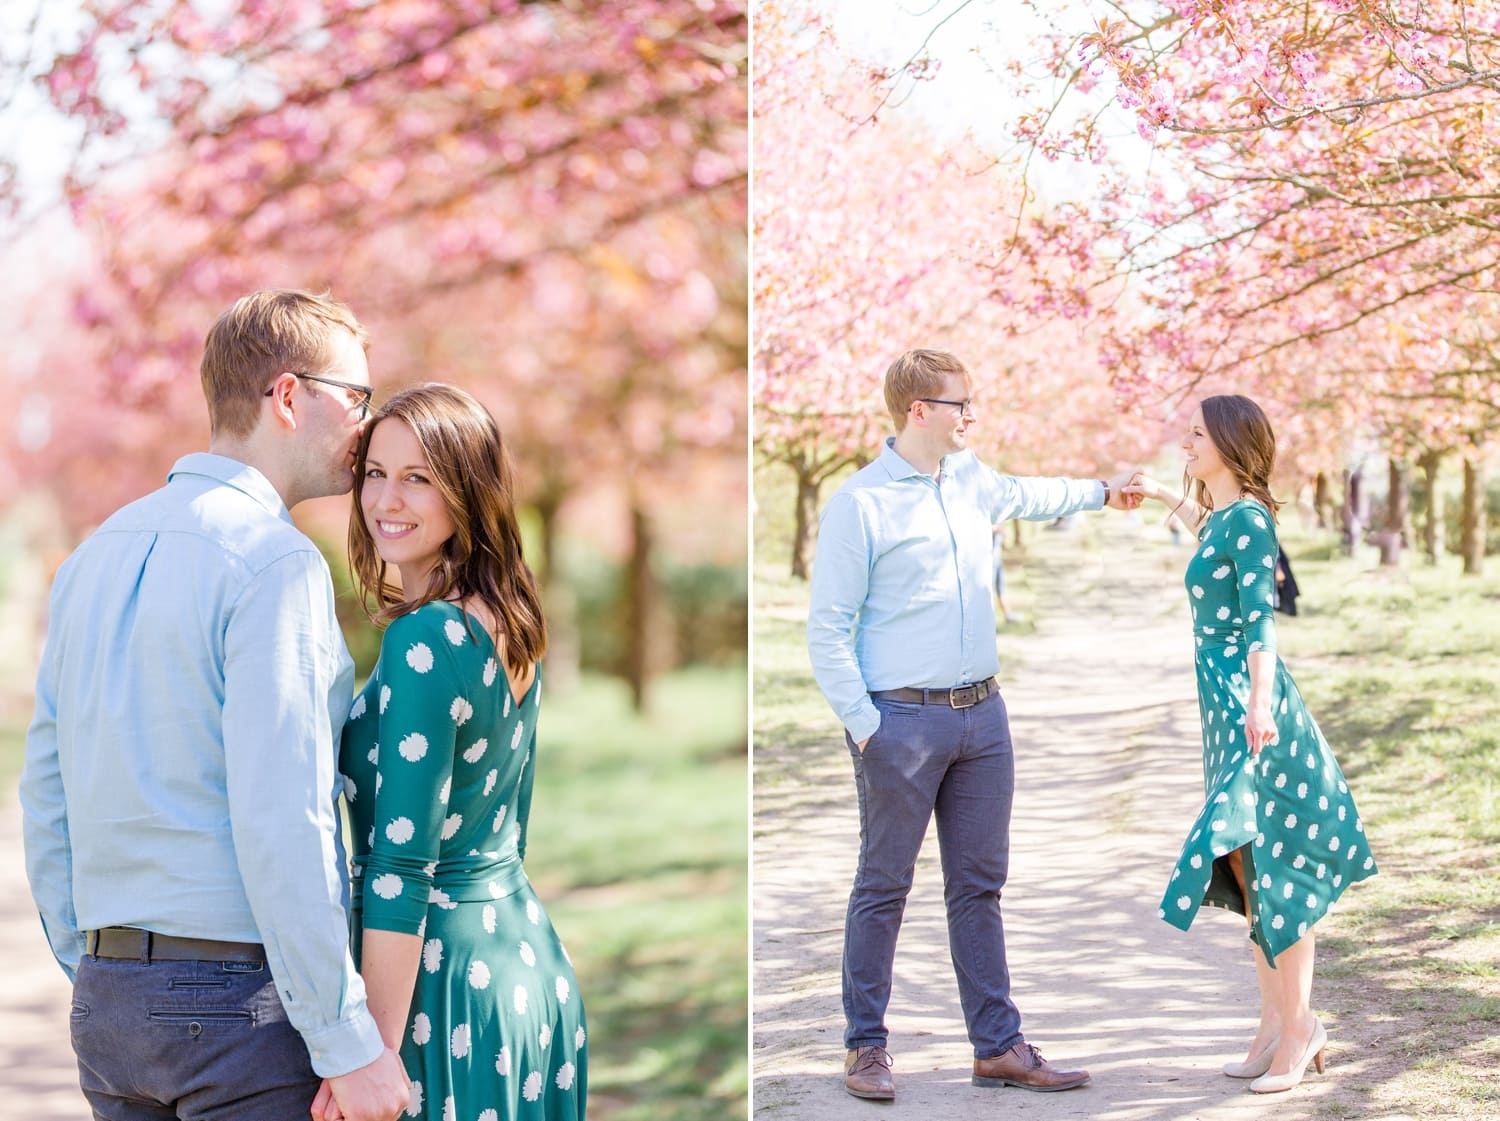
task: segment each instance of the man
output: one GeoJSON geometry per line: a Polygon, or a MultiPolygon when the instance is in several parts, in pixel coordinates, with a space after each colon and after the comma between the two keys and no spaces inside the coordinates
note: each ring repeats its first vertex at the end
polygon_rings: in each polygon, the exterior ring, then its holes
{"type": "Polygon", "coordinates": [[[347,947],[346,875],[335,807],[336,742],[351,702],[353,667],[336,622],[330,575],[320,553],[292,523],[288,509],[307,498],[346,493],[371,394],[363,328],[343,304],[299,291],[262,291],[242,298],[220,317],[208,335],[200,373],[211,419],[210,450],[178,459],[164,487],[114,513],[62,566],[56,579],[21,787],[28,877],[54,954],[74,984],[72,1032],[83,1090],[98,1120],[139,1121],[210,1117],[233,1121],[305,1121],[324,1075],[347,1121],[390,1121],[408,1105],[410,1089],[396,1053],[383,1045],[347,947]]]}
{"type": "Polygon", "coordinates": [[[995,680],[998,665],[991,595],[991,525],[1006,518],[1051,519],[1082,509],[1132,506],[1120,492],[1129,472],[1108,481],[1003,477],[978,461],[965,445],[974,416],[971,379],[962,362],[949,353],[918,349],[902,354],[886,371],[884,397],[897,431],[875,460],[846,481],[824,509],[816,548],[807,639],[817,682],[844,725],[853,760],[860,816],[860,853],[846,920],[843,966],[847,1092],[859,1097],[889,1101],[895,1095],[884,1017],[890,994],[895,945],[916,860],[930,817],[936,811],[952,957],[964,1016],[975,1052],[973,1084],[1050,1091],[1084,1085],[1087,1072],[1057,1070],[1023,1039],[1006,963],[999,897],[1006,878],[1014,767],[1006,710],[995,680]]]}

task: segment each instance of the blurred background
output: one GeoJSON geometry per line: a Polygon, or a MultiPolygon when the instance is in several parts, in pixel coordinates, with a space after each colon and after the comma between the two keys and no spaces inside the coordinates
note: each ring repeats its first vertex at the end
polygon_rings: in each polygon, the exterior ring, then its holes
{"type": "MultiPolygon", "coordinates": [[[[159,486],[178,455],[207,447],[207,421],[197,374],[204,334],[237,295],[268,285],[331,291],[368,326],[376,400],[422,380],[454,381],[476,394],[495,413],[517,466],[529,560],[542,579],[552,637],[530,870],[577,962],[592,1021],[591,1096],[600,1116],[672,1118],[746,1114],[747,511],[747,19],[744,0],[627,0],[602,6],[564,0],[8,0],[0,10],[0,266],[3,270],[0,453],[0,817],[15,819],[15,790],[51,574],[69,551],[115,508],[159,486]]],[[[0,1010],[21,1019],[0,1082],[42,1061],[60,1064],[58,1109],[29,1116],[84,1117],[63,1032],[66,1006],[48,991],[0,1010]]],[[[301,505],[296,518],[329,557],[350,649],[366,675],[380,643],[347,589],[346,498],[301,505]]],[[[40,927],[18,889],[0,933],[46,958],[40,927]]],[[[13,822],[0,833],[7,865],[19,866],[13,822]]]]}

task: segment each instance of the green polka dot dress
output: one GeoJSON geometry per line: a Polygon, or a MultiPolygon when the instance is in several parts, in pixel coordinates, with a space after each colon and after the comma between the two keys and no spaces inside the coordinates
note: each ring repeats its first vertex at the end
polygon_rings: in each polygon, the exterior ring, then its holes
{"type": "Polygon", "coordinates": [[[1251,935],[1271,962],[1315,925],[1346,887],[1377,872],[1356,807],[1338,764],[1279,657],[1271,700],[1278,739],[1253,756],[1243,739],[1250,682],[1247,655],[1254,650],[1276,650],[1272,599],[1278,546],[1272,517],[1258,501],[1244,498],[1210,516],[1186,572],[1196,643],[1196,672],[1202,725],[1205,804],[1191,828],[1159,911],[1168,924],[1187,931],[1202,904],[1245,913],[1245,903],[1224,856],[1241,848],[1250,892],[1251,935]]]}
{"type": "Polygon", "coordinates": [[[410,1015],[400,1052],[414,1090],[407,1116],[446,1121],[575,1121],[585,1114],[587,1055],[584,1011],[573,969],[523,870],[541,674],[518,702],[486,632],[454,604],[434,602],[392,622],[385,634],[377,667],[351,708],[340,755],[354,841],[353,942],[357,961],[364,927],[421,935],[423,948],[410,1015]]]}

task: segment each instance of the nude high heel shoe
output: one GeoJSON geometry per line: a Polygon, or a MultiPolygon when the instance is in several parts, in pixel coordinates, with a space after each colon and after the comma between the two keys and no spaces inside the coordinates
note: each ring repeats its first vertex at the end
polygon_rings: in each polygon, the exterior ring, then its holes
{"type": "Polygon", "coordinates": [[[1251,1082],[1249,1090],[1256,1093],[1273,1093],[1287,1091],[1301,1083],[1308,1064],[1313,1063],[1320,1074],[1324,1072],[1324,1051],[1328,1037],[1320,1020],[1315,1022],[1315,1030],[1300,1061],[1286,1075],[1264,1075],[1251,1082]]]}
{"type": "Polygon", "coordinates": [[[1228,1077],[1242,1079],[1254,1079],[1266,1073],[1269,1069],[1276,1049],[1279,1043],[1279,1035],[1270,1041],[1262,1051],[1245,1062],[1223,1064],[1222,1071],[1228,1077]]]}

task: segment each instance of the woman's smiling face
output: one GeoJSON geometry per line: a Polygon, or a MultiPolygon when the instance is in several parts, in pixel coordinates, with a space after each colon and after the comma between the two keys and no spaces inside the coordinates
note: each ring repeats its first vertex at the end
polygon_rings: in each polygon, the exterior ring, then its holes
{"type": "Polygon", "coordinates": [[[411,427],[404,420],[389,418],[378,423],[370,437],[361,492],[361,510],[367,529],[381,558],[401,570],[404,593],[409,597],[424,592],[427,578],[438,563],[443,547],[456,530],[446,499],[436,483],[424,451],[411,427]]]}

